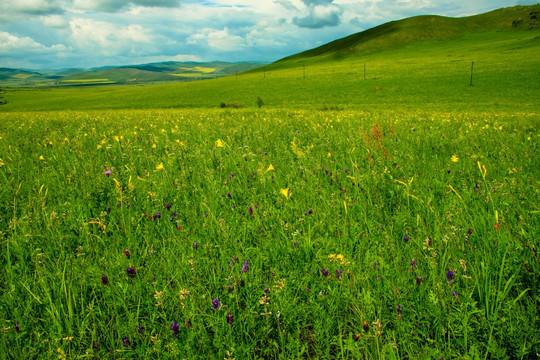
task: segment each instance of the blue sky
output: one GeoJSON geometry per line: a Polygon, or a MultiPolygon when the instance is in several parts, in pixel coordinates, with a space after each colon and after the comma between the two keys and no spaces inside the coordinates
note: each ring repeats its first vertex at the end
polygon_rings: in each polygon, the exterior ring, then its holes
{"type": "Polygon", "coordinates": [[[165,61],[274,61],[284,57],[372,27],[390,21],[417,15],[432,14],[456,17],[476,14],[507,6],[535,4],[536,0],[307,0],[218,0],[200,1],[178,0],[0,0],[0,67],[12,67],[34,69],[80,67],[86,68],[113,65],[138,64],[165,61]]]}

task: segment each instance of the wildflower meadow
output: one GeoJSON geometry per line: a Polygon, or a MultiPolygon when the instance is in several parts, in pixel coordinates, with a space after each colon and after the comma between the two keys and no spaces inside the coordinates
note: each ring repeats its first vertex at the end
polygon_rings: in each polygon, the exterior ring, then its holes
{"type": "Polygon", "coordinates": [[[251,108],[241,109],[144,110],[28,112],[0,113],[0,359],[299,359],[534,359],[540,351],[538,230],[539,218],[538,114],[518,111],[324,110],[251,108]]]}

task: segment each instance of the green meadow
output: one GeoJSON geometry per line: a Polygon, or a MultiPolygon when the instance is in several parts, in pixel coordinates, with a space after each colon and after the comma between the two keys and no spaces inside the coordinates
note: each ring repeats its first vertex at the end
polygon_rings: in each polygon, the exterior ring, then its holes
{"type": "Polygon", "coordinates": [[[539,217],[540,59],[540,31],[528,19],[540,6],[510,8],[467,19],[421,17],[395,22],[235,76],[187,83],[138,87],[109,85],[62,88],[1,89],[0,119],[0,359],[534,359],[540,355],[539,217]],[[414,31],[434,23],[435,35],[428,39],[414,31]]]}

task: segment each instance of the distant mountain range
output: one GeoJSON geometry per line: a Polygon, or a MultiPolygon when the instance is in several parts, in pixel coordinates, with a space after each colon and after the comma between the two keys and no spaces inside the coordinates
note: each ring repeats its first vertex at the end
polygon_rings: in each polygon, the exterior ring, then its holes
{"type": "Polygon", "coordinates": [[[235,63],[216,61],[212,62],[165,62],[135,65],[111,66],[88,69],[77,68],[54,70],[36,70],[5,68],[0,68],[0,87],[64,87],[119,84],[124,85],[141,85],[178,82],[194,81],[227,76],[246,71],[265,65],[265,62],[243,62],[235,63]]]}

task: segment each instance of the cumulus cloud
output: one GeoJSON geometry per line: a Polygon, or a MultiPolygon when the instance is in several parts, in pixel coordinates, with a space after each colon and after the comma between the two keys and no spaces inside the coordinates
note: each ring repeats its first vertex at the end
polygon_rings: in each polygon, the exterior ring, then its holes
{"type": "Polygon", "coordinates": [[[273,0],[274,2],[275,3],[280,5],[286,9],[292,11],[298,10],[297,9],[297,7],[289,0],[273,0]]]}
{"type": "Polygon", "coordinates": [[[74,9],[107,12],[116,12],[126,8],[138,6],[149,7],[162,7],[171,8],[179,6],[182,0],[132,0],[128,1],[124,0],[73,0],[73,5],[74,9]]]}
{"type": "Polygon", "coordinates": [[[325,6],[329,5],[334,1],[332,0],[300,0],[307,6],[317,6],[315,5],[325,6]]]}
{"type": "MultiPolygon", "coordinates": [[[[6,32],[0,31],[0,54],[8,54],[5,59],[19,59],[16,61],[21,61],[21,58],[27,64],[28,53],[33,54],[33,56],[40,55],[45,55],[45,56],[54,54],[57,56],[64,56],[69,49],[64,44],[55,44],[51,46],[46,46],[37,42],[33,39],[29,37],[19,37],[6,32]]],[[[3,62],[3,56],[0,56],[0,60],[3,62]]]]}
{"type": "Polygon", "coordinates": [[[5,52],[22,49],[40,49],[44,46],[36,42],[32,39],[28,37],[18,37],[10,34],[6,32],[0,32],[0,51],[5,52]]]}
{"type": "Polygon", "coordinates": [[[0,4],[0,11],[13,15],[23,14],[30,15],[38,15],[59,14],[64,12],[63,8],[59,0],[3,0],[0,4]]]}
{"type": "Polygon", "coordinates": [[[112,23],[84,18],[75,18],[70,21],[71,37],[72,43],[79,48],[91,53],[100,53],[107,56],[126,54],[135,54],[143,51],[153,44],[153,38],[149,31],[139,25],[133,24],[125,26],[118,26],[112,23]]]}
{"type": "Polygon", "coordinates": [[[45,27],[50,28],[64,28],[68,26],[68,22],[65,17],[58,15],[54,14],[54,15],[45,16],[41,17],[42,22],[45,27]]]}
{"type": "Polygon", "coordinates": [[[209,29],[211,28],[204,29],[200,32],[192,35],[187,39],[188,43],[193,44],[205,44],[214,49],[225,52],[234,51],[238,50],[244,46],[244,41],[242,37],[237,35],[231,34],[228,28],[226,26],[223,30],[209,29]]]}
{"type": "Polygon", "coordinates": [[[329,26],[338,26],[341,22],[341,17],[343,13],[342,9],[336,6],[331,6],[311,5],[309,8],[309,14],[304,17],[293,17],[292,23],[300,27],[313,29],[326,27],[329,26]]]}

